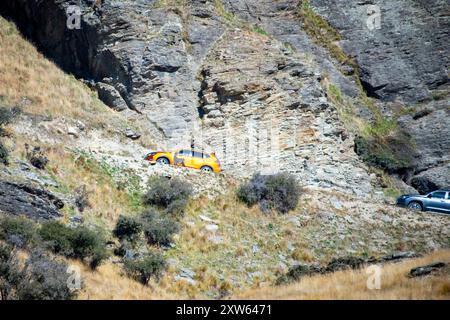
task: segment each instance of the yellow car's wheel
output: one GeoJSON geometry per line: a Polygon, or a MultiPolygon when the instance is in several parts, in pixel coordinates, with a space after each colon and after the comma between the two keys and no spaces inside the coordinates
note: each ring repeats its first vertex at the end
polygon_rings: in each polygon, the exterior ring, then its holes
{"type": "Polygon", "coordinates": [[[214,171],[213,170],[211,167],[207,166],[203,166],[202,168],[201,166],[201,171],[206,173],[210,173],[214,171]]]}
{"type": "Polygon", "coordinates": [[[159,164],[165,165],[169,165],[170,163],[169,159],[164,157],[160,157],[162,158],[158,158],[156,162],[159,164]]]}

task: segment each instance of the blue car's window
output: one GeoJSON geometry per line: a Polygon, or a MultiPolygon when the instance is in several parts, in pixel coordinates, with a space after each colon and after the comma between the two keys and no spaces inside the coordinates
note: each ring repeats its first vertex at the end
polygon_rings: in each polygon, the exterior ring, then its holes
{"type": "Polygon", "coordinates": [[[445,199],[446,193],[444,192],[435,192],[432,194],[432,198],[445,199]]]}

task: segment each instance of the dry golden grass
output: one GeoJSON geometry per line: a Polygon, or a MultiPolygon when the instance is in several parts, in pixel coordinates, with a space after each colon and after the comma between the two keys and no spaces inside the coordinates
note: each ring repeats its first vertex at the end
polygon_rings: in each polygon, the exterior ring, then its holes
{"type": "Polygon", "coordinates": [[[448,266],[443,270],[435,274],[419,278],[408,278],[407,275],[412,268],[440,261],[450,263],[450,249],[436,252],[421,258],[384,265],[382,269],[380,290],[369,290],[366,285],[368,277],[365,269],[354,271],[342,271],[327,275],[307,277],[294,284],[277,287],[266,287],[237,294],[234,298],[241,299],[291,299],[298,300],[305,299],[309,300],[360,299],[364,300],[379,299],[450,299],[450,270],[448,266]]]}
{"type": "MultiPolygon", "coordinates": [[[[138,205],[139,200],[133,200],[130,194],[125,190],[119,189],[114,185],[113,180],[101,167],[99,163],[91,159],[79,157],[68,149],[63,145],[54,145],[50,146],[42,146],[49,161],[46,170],[48,175],[59,183],[59,187],[53,191],[75,197],[77,189],[85,185],[88,195],[89,205],[83,213],[84,218],[98,225],[101,225],[111,231],[120,214],[132,214],[141,209],[138,205]]],[[[17,158],[22,159],[26,159],[26,151],[24,145],[27,142],[24,137],[17,135],[14,139],[15,148],[12,154],[17,158]]],[[[68,219],[71,208],[66,207],[64,219],[68,219]]]]}
{"type": "Polygon", "coordinates": [[[108,118],[113,117],[115,113],[100,102],[92,91],[72,76],[66,74],[36,50],[34,46],[25,40],[16,28],[14,24],[0,17],[0,97],[6,105],[20,105],[26,113],[56,117],[61,116],[88,121],[94,124],[100,124],[107,123],[108,118]]]}
{"type": "Polygon", "coordinates": [[[120,266],[109,262],[102,265],[94,272],[88,267],[78,261],[70,261],[70,264],[79,267],[81,274],[83,284],[83,288],[78,295],[78,299],[83,300],[142,300],[165,299],[175,299],[176,297],[167,293],[162,290],[157,288],[153,285],[145,286],[134,280],[129,278],[124,274],[120,266]]]}

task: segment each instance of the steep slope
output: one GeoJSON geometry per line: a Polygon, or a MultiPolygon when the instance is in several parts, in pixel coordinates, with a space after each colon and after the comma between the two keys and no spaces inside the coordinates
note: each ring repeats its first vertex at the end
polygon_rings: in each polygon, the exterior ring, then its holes
{"type": "MultiPolygon", "coordinates": [[[[449,15],[450,8],[447,1],[418,1],[406,6],[403,1],[299,1],[295,0],[279,1],[264,1],[240,0],[236,1],[224,1],[229,10],[243,19],[259,26],[280,40],[290,44],[299,51],[311,53],[316,61],[342,93],[351,98],[358,118],[375,120],[380,117],[394,121],[399,130],[392,130],[383,136],[399,136],[397,143],[395,137],[388,142],[393,148],[381,148],[392,154],[401,145],[410,144],[409,151],[401,152],[389,161],[399,161],[405,163],[392,171],[400,178],[423,193],[449,186],[449,131],[450,125],[448,61],[449,51],[448,37],[450,20],[449,15]],[[377,103],[360,98],[366,94],[377,99],[377,103]],[[411,158],[406,157],[405,153],[413,154],[411,158]],[[402,110],[411,107],[408,112],[402,110]]],[[[375,157],[383,156],[376,153],[375,157]]]]}
{"type": "Polygon", "coordinates": [[[329,275],[322,275],[310,277],[306,277],[297,283],[276,288],[265,288],[248,291],[236,297],[238,299],[278,299],[319,300],[345,300],[362,300],[419,299],[448,300],[450,295],[449,289],[448,266],[450,259],[448,250],[434,253],[422,258],[390,264],[382,266],[380,274],[380,289],[369,290],[367,286],[368,274],[373,276],[373,270],[367,269],[352,271],[342,271],[329,275]],[[408,275],[411,269],[422,266],[432,264],[438,262],[447,263],[447,267],[424,278],[409,278],[408,275]]]}
{"type": "Polygon", "coordinates": [[[350,5],[348,1],[320,1],[312,0],[310,5],[333,26],[342,36],[340,43],[346,54],[355,58],[360,69],[360,79],[367,93],[384,101],[392,101],[385,105],[385,115],[390,116],[402,105],[414,105],[415,112],[399,118],[399,125],[413,140],[418,155],[413,161],[409,175],[403,178],[421,192],[450,187],[450,144],[449,135],[450,121],[449,74],[448,70],[450,46],[448,40],[450,33],[450,6],[448,1],[412,1],[407,5],[402,1],[377,1],[361,3],[354,0],[350,5]],[[372,30],[366,26],[374,16],[368,10],[375,5],[380,12],[380,27],[372,30]]]}
{"type": "MultiPolygon", "coordinates": [[[[81,1],[82,23],[80,31],[67,29],[65,10],[70,1],[5,1],[0,4],[0,11],[18,22],[21,31],[32,39],[46,55],[52,58],[67,71],[85,79],[85,84],[64,73],[26,42],[11,23],[0,19],[0,92],[2,106],[21,106],[25,112],[8,127],[9,136],[4,139],[11,154],[11,166],[0,165],[0,180],[25,183],[50,192],[65,203],[57,212],[66,224],[100,227],[115,246],[111,231],[119,215],[137,216],[142,210],[140,198],[146,188],[147,178],[155,174],[181,177],[184,181],[193,183],[198,197],[190,202],[173,243],[163,250],[170,266],[161,280],[145,287],[125,277],[120,264],[114,256],[95,272],[82,268],[88,287],[81,292],[80,298],[218,298],[252,288],[271,284],[292,265],[301,262],[328,262],[332,257],[348,255],[365,256],[412,250],[422,253],[449,247],[449,217],[396,209],[373,183],[386,177],[363,164],[354,151],[354,136],[363,129],[371,133],[385,128],[370,125],[374,116],[368,106],[360,105],[358,80],[350,69],[352,63],[341,65],[302,28],[294,1],[104,1],[102,7],[93,7],[93,1],[81,1]],[[233,177],[268,168],[293,172],[306,185],[299,207],[286,215],[265,215],[257,208],[249,208],[236,200],[235,189],[240,180],[233,177]],[[198,143],[217,151],[227,170],[223,176],[205,176],[181,169],[149,167],[141,158],[149,148],[187,146],[193,136],[198,143]],[[46,170],[37,170],[27,162],[25,143],[44,149],[50,161],[46,170]],[[81,213],[76,203],[85,185],[91,204],[81,213]],[[140,141],[127,138],[127,128],[142,133],[140,141]],[[278,131],[280,140],[272,147],[271,130],[278,131]]],[[[426,112],[428,104],[402,116],[405,129],[416,130],[433,156],[427,158],[429,168],[446,159],[445,148],[436,143],[425,143],[447,127],[445,120],[448,109],[443,100],[436,100],[431,115],[426,112]],[[415,119],[437,119],[436,131],[429,131],[415,119]]],[[[435,177],[446,182],[448,176],[437,171],[435,177]]]]}
{"type": "Polygon", "coordinates": [[[34,39],[44,51],[65,69],[87,79],[91,85],[99,90],[99,97],[111,106],[134,118],[151,133],[157,143],[169,148],[184,147],[194,140],[198,146],[216,151],[226,170],[239,175],[246,175],[266,169],[268,161],[277,170],[290,171],[309,184],[333,188],[362,196],[373,193],[369,172],[353,152],[353,135],[344,129],[332,102],[328,98],[320,67],[300,51],[296,53],[280,41],[264,34],[264,30],[228,12],[221,1],[178,2],[174,1],[144,2],[105,2],[100,6],[93,6],[88,2],[81,2],[81,28],[72,30],[66,27],[68,2],[7,1],[1,7],[3,13],[14,18],[25,34],[34,39]],[[255,61],[257,52],[251,53],[249,43],[263,51],[268,60],[255,61]],[[234,70],[215,67],[221,65],[226,66],[230,58],[234,70]],[[266,117],[258,119],[257,107],[266,117]],[[239,79],[238,83],[226,84],[231,79],[239,79]],[[51,19],[42,19],[51,11],[51,19]],[[236,27],[246,31],[234,33],[236,27]],[[52,33],[44,32],[52,28],[52,33]],[[241,139],[245,134],[249,139],[241,139]]]}

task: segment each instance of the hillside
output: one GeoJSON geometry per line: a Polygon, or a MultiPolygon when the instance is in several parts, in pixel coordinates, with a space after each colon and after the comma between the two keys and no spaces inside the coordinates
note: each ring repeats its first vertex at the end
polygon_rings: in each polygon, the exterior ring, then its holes
{"type": "MultiPolygon", "coordinates": [[[[437,137],[449,135],[448,73],[441,73],[447,62],[439,54],[445,47],[441,37],[433,38],[432,65],[413,83],[407,78],[400,89],[391,86],[399,80],[389,73],[412,72],[414,66],[405,62],[401,70],[389,70],[385,65],[371,64],[364,47],[357,47],[366,40],[340,25],[341,17],[320,1],[308,1],[308,6],[292,1],[104,1],[101,7],[92,6],[90,1],[81,1],[82,27],[78,30],[66,30],[66,1],[4,1],[0,6],[0,102],[3,111],[17,106],[22,111],[1,129],[1,142],[9,153],[8,164],[0,163],[0,218],[24,216],[39,236],[28,243],[0,227],[0,244],[12,243],[26,256],[41,246],[65,264],[80,267],[84,287],[76,292],[76,299],[193,299],[248,298],[311,299],[448,298],[448,269],[423,280],[402,277],[410,268],[439,260],[449,263],[450,223],[448,216],[396,208],[394,202],[396,195],[447,187],[450,182],[449,152],[447,140],[434,143],[437,137]],[[177,228],[169,241],[154,244],[143,233],[132,247],[113,233],[121,217],[140,220],[143,212],[151,210],[142,198],[155,188],[154,176],[178,179],[193,192],[175,220],[177,228]],[[378,257],[400,252],[414,252],[425,257],[386,266],[390,284],[378,294],[367,293],[363,288],[364,271],[347,271],[313,277],[274,290],[274,283],[298,264],[326,264],[336,257],[378,257]],[[291,173],[302,186],[297,207],[286,214],[266,212],[257,206],[249,207],[238,198],[236,191],[254,172],[271,170],[291,173]],[[84,227],[102,237],[101,250],[107,253],[97,268],[91,268],[88,260],[58,251],[44,240],[42,229],[50,221],[58,221],[69,230],[84,227]],[[183,168],[151,166],[142,159],[149,150],[185,148],[193,138],[200,147],[217,152],[225,170],[221,174],[209,175],[183,168]],[[146,285],[126,272],[126,256],[137,260],[151,251],[161,255],[168,266],[158,279],[153,276],[146,285]],[[325,294],[307,293],[324,284],[338,288],[325,294]],[[36,156],[49,160],[42,168],[37,168],[32,159],[36,156]],[[389,84],[379,83],[376,74],[383,74],[389,84]],[[359,50],[349,54],[344,44],[359,50]],[[321,30],[322,38],[313,31],[321,30]]],[[[417,64],[425,59],[421,51],[410,60],[417,64]]],[[[444,9],[437,23],[449,21],[444,9]]],[[[430,8],[438,12],[441,4],[436,0],[430,8]]],[[[426,10],[415,8],[421,18],[426,10]]],[[[402,41],[409,35],[399,34],[402,41]]]]}
{"type": "Polygon", "coordinates": [[[368,290],[366,286],[367,278],[366,270],[350,271],[341,271],[331,275],[323,276],[308,277],[297,283],[276,288],[251,290],[235,297],[237,299],[290,299],[301,300],[306,299],[313,300],[330,299],[334,300],[341,299],[359,300],[378,299],[388,300],[399,299],[412,299],[416,300],[425,299],[448,299],[449,295],[449,285],[448,270],[441,270],[425,278],[409,278],[408,275],[411,269],[421,266],[430,264],[440,261],[449,261],[449,255],[448,251],[434,253],[426,257],[405,262],[391,264],[384,266],[381,270],[381,286],[380,290],[368,290]]]}

